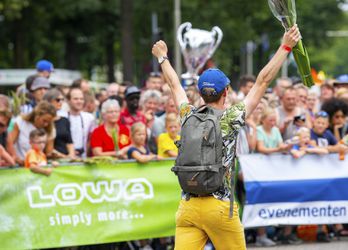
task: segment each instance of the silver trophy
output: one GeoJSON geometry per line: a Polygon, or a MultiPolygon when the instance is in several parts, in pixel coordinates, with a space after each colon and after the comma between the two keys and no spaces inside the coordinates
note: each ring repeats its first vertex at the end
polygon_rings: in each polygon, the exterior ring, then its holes
{"type": "Polygon", "coordinates": [[[200,69],[204,66],[207,61],[213,54],[221,42],[223,35],[222,31],[219,27],[215,26],[209,31],[198,29],[192,29],[192,23],[186,22],[179,26],[177,33],[177,39],[180,45],[187,71],[186,73],[182,74],[182,79],[189,85],[193,84],[198,78],[198,73],[200,69]]]}

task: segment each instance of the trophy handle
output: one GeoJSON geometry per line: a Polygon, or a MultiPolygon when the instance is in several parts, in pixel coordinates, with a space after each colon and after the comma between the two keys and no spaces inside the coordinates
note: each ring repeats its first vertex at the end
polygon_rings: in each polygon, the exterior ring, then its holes
{"type": "Polygon", "coordinates": [[[223,32],[222,31],[218,26],[214,26],[212,29],[212,32],[215,33],[216,37],[217,37],[215,41],[215,43],[210,51],[209,56],[210,57],[212,56],[217,48],[220,44],[223,36],[223,32]]]}
{"type": "Polygon", "coordinates": [[[183,32],[185,31],[186,34],[187,30],[191,29],[192,25],[190,22],[186,22],[182,24],[178,27],[177,34],[177,39],[180,45],[181,49],[185,48],[185,44],[186,45],[183,39],[183,32]]]}

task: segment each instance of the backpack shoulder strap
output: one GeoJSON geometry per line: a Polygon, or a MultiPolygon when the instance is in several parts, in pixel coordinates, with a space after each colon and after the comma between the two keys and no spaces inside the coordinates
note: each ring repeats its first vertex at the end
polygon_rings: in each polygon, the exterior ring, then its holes
{"type": "Polygon", "coordinates": [[[206,113],[207,112],[209,107],[207,105],[203,105],[199,107],[198,107],[196,111],[198,113],[206,113]]]}

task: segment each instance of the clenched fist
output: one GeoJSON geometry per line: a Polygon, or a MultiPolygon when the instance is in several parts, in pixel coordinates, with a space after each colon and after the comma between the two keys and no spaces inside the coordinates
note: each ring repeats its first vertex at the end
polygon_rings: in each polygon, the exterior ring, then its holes
{"type": "Polygon", "coordinates": [[[168,49],[166,43],[163,41],[161,40],[157,42],[153,45],[152,50],[152,54],[157,58],[163,57],[167,56],[168,49]]]}

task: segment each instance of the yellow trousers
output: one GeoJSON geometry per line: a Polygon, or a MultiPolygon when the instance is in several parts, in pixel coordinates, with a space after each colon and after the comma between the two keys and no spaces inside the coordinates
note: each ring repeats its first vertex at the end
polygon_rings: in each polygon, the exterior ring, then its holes
{"type": "Polygon", "coordinates": [[[189,201],[181,200],[176,216],[176,223],[175,246],[175,250],[198,250],[203,249],[209,237],[216,250],[239,250],[246,249],[246,245],[244,235],[244,230],[239,218],[238,211],[238,205],[234,201],[233,218],[229,218],[229,214],[230,202],[218,200],[212,196],[207,197],[191,197],[189,201]]]}

